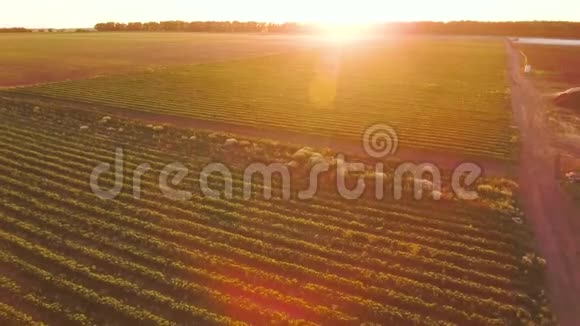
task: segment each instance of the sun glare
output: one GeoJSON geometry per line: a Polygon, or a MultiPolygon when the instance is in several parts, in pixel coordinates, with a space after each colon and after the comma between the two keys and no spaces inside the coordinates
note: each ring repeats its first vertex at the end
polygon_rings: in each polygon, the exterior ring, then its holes
{"type": "Polygon", "coordinates": [[[352,2],[326,1],[317,1],[308,7],[307,10],[293,11],[287,14],[294,16],[295,20],[316,25],[321,35],[328,41],[341,43],[358,39],[362,37],[370,28],[374,24],[385,20],[385,15],[391,15],[385,10],[374,10],[386,6],[377,0],[364,0],[366,5],[357,4],[352,2]]]}
{"type": "Polygon", "coordinates": [[[362,37],[369,28],[369,26],[361,24],[352,24],[330,23],[322,23],[318,25],[319,31],[323,38],[328,41],[338,43],[342,43],[351,41],[356,40],[362,37]]]}

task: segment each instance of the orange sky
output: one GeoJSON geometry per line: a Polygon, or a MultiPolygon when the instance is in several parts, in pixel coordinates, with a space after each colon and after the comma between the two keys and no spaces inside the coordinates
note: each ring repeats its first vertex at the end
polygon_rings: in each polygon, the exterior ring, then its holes
{"type": "Polygon", "coordinates": [[[184,20],[235,20],[325,22],[357,23],[393,21],[428,20],[446,21],[451,20],[561,20],[580,21],[580,0],[572,0],[406,0],[402,1],[374,0],[341,1],[321,0],[207,0],[203,1],[181,0],[148,1],[138,0],[101,0],[97,1],[79,0],[18,0],[4,4],[0,14],[0,25],[4,27],[13,26],[36,27],[92,27],[96,22],[113,21],[127,22],[134,21],[184,20]]]}

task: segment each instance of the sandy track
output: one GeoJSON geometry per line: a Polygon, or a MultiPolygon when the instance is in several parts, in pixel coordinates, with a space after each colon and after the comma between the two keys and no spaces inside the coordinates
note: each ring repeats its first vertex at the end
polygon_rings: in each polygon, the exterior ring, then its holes
{"type": "Polygon", "coordinates": [[[506,41],[509,58],[510,74],[512,85],[512,103],[514,114],[521,131],[522,145],[519,176],[525,212],[534,230],[538,246],[538,250],[547,261],[547,279],[552,305],[561,325],[578,325],[580,321],[580,312],[578,300],[580,300],[580,212],[571,199],[564,191],[556,178],[555,158],[557,150],[550,141],[551,136],[543,114],[547,106],[545,100],[524,76],[520,68],[520,54],[506,41]]]}

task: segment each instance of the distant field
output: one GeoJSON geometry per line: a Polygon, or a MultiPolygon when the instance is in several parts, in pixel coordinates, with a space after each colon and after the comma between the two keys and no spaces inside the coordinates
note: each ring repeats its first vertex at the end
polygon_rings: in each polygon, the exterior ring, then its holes
{"type": "Polygon", "coordinates": [[[576,85],[580,84],[580,46],[564,46],[542,45],[520,45],[517,47],[522,50],[528,58],[529,62],[533,69],[539,73],[541,78],[546,78],[552,82],[576,85]]]}
{"type": "Polygon", "coordinates": [[[577,204],[580,204],[580,184],[576,184],[565,184],[564,187],[569,193],[577,204]]]}
{"type": "MultiPolygon", "coordinates": [[[[545,117],[552,132],[554,132],[553,139],[553,145],[559,153],[564,153],[573,159],[573,164],[564,164],[560,169],[563,174],[572,171],[577,171],[580,160],[580,110],[580,101],[570,98],[566,101],[565,105],[558,105],[550,101],[556,95],[568,89],[580,86],[580,46],[527,45],[518,45],[519,49],[527,56],[529,64],[533,67],[533,72],[530,76],[537,89],[547,97],[549,106],[545,113],[545,117]]],[[[580,185],[573,183],[563,183],[563,187],[576,202],[580,204],[580,185]]]]}
{"type": "MultiPolygon", "coordinates": [[[[525,226],[513,222],[514,181],[482,179],[482,202],[464,203],[446,199],[441,202],[360,199],[354,204],[326,191],[309,201],[263,200],[256,182],[252,201],[240,197],[243,184],[240,173],[235,170],[233,199],[211,199],[201,195],[198,178],[201,168],[209,162],[225,162],[237,168],[256,161],[287,162],[296,148],[250,139],[247,147],[223,147],[226,136],[172,128],[157,130],[142,123],[114,118],[104,123],[98,113],[0,100],[0,309],[0,321],[9,324],[35,321],[55,325],[318,325],[511,325],[550,324],[550,313],[542,293],[542,261],[528,255],[531,250],[530,235],[525,226]],[[116,146],[125,149],[124,191],[114,200],[101,200],[89,190],[88,182],[92,169],[101,162],[112,162],[116,146]],[[158,172],[166,163],[183,162],[191,172],[178,188],[194,192],[190,201],[176,201],[163,197],[158,186],[158,172]],[[132,197],[132,171],[141,163],[150,163],[153,170],[143,176],[141,199],[132,197]]],[[[208,178],[213,189],[220,189],[224,179],[218,175],[208,178]]],[[[101,177],[100,186],[112,186],[115,180],[110,172],[101,177]]]]}
{"type": "Polygon", "coordinates": [[[513,135],[509,96],[505,79],[505,55],[502,41],[478,39],[412,38],[408,40],[387,39],[361,43],[355,47],[345,48],[328,46],[321,49],[297,51],[290,53],[257,58],[199,65],[183,66],[79,81],[50,84],[29,88],[19,88],[11,91],[22,94],[36,95],[129,109],[258,127],[287,130],[314,135],[320,135],[346,139],[358,139],[366,126],[377,123],[388,123],[397,129],[402,146],[409,148],[424,148],[505,160],[512,159],[513,135]]]}
{"type": "MultiPolygon", "coordinates": [[[[518,47],[526,56],[534,72],[530,75],[537,88],[548,97],[552,97],[561,92],[580,86],[580,46],[527,45],[518,45],[518,47]]],[[[572,135],[580,135],[580,115],[578,110],[580,107],[580,97],[577,95],[567,99],[566,103],[559,106],[555,104],[547,112],[550,125],[558,131],[561,136],[568,137],[572,135]]],[[[580,147],[577,147],[578,142],[577,138],[566,141],[576,144],[576,150],[571,154],[578,157],[580,154],[580,147]]]]}
{"type": "Polygon", "coordinates": [[[147,68],[167,65],[199,63],[288,51],[301,47],[308,43],[297,37],[236,34],[174,33],[20,33],[18,34],[0,34],[0,87],[60,81],[67,79],[79,79],[108,74],[142,70],[147,68]]]}

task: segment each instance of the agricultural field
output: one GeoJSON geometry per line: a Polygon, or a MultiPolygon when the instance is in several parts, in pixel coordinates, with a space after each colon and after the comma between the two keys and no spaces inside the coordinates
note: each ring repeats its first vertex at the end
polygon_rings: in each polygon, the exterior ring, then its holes
{"type": "Polygon", "coordinates": [[[580,205],[580,184],[576,183],[572,183],[566,182],[568,183],[564,183],[564,187],[572,197],[575,202],[579,205],[580,205]]]}
{"type": "MultiPolygon", "coordinates": [[[[234,146],[226,146],[231,135],[156,125],[80,110],[68,109],[40,100],[34,102],[0,98],[0,321],[5,324],[104,325],[245,325],[371,325],[521,325],[554,323],[542,290],[544,260],[533,254],[531,237],[525,225],[514,223],[513,217],[518,214],[516,182],[491,177],[480,180],[481,199],[472,203],[455,200],[445,190],[442,202],[358,199],[355,206],[327,189],[308,201],[262,198],[260,182],[254,182],[252,200],[241,199],[241,168],[250,162],[288,162],[300,146],[256,139],[239,139],[234,146]],[[198,180],[202,166],[212,162],[223,162],[232,167],[234,195],[232,199],[202,197],[198,180]],[[89,181],[93,168],[102,162],[113,163],[116,148],[124,149],[124,177],[117,181],[112,172],[101,175],[100,186],[120,185],[125,186],[119,196],[107,201],[90,192],[89,181]],[[166,198],[157,185],[162,166],[181,161],[191,172],[177,188],[193,192],[189,200],[177,201],[166,198]],[[150,163],[152,172],[143,175],[140,200],[131,192],[132,172],[141,163],[150,163]]],[[[216,189],[225,182],[219,175],[212,175],[208,182],[216,189]]],[[[311,61],[311,53],[292,60],[311,61]]],[[[319,150],[325,158],[334,154],[329,150],[319,150]]]]}
{"type": "Polygon", "coordinates": [[[0,87],[83,79],[107,74],[155,69],[159,67],[183,64],[191,64],[257,56],[299,49],[311,43],[299,37],[291,36],[203,33],[29,33],[19,34],[0,34],[0,87]]]}
{"type": "Polygon", "coordinates": [[[539,45],[524,44],[519,44],[518,48],[526,54],[529,64],[533,66],[534,74],[539,79],[546,79],[551,82],[560,85],[571,85],[580,84],[580,47],[576,46],[539,45]]]}
{"type": "MultiPolygon", "coordinates": [[[[529,76],[537,89],[547,101],[545,113],[543,119],[547,119],[547,124],[551,131],[553,144],[558,151],[576,160],[580,160],[580,103],[578,94],[570,96],[565,99],[557,100],[561,93],[580,86],[580,46],[558,46],[536,45],[518,45],[519,49],[524,53],[534,70],[529,76]]],[[[564,187],[569,190],[577,198],[578,192],[576,184],[568,184],[564,187]]],[[[567,167],[561,167],[562,174],[578,169],[578,164],[567,167]]]]}
{"type": "Polygon", "coordinates": [[[512,121],[510,97],[506,77],[506,59],[503,42],[499,39],[485,38],[441,38],[413,37],[408,39],[386,38],[361,41],[354,46],[343,47],[339,44],[328,44],[263,57],[194,65],[184,65],[95,78],[14,88],[4,91],[15,94],[56,99],[161,115],[172,115],[182,119],[190,119],[210,129],[212,122],[269,130],[273,139],[279,130],[340,140],[358,140],[367,126],[378,123],[387,123],[397,130],[402,148],[435,150],[461,157],[475,157],[503,161],[514,161],[517,144],[517,132],[512,121]]]}
{"type": "MultiPolygon", "coordinates": [[[[551,100],[560,93],[572,88],[580,86],[580,46],[531,45],[522,45],[517,46],[524,53],[534,70],[530,76],[538,90],[551,100]]],[[[564,106],[558,105],[552,105],[547,112],[547,117],[552,127],[563,134],[573,134],[580,135],[580,100],[572,100],[569,104],[564,106]]]]}

